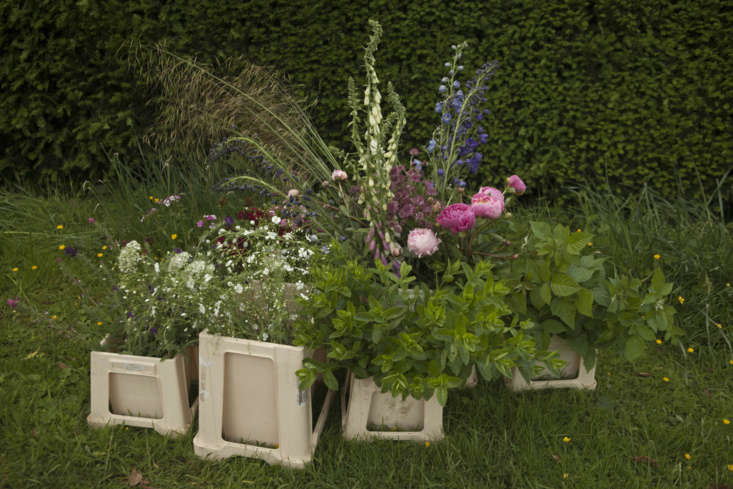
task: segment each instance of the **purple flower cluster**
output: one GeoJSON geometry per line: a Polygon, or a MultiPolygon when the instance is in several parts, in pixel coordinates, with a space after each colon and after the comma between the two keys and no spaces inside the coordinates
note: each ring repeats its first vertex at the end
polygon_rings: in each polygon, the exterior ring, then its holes
{"type": "Polygon", "coordinates": [[[431,182],[423,180],[423,173],[418,169],[412,169],[406,170],[403,165],[397,165],[390,170],[390,188],[394,196],[387,205],[390,226],[396,235],[401,235],[403,231],[415,228],[433,228],[435,223],[435,216],[442,206],[435,200],[436,191],[431,182]]]}
{"type": "MultiPolygon", "coordinates": [[[[446,98],[436,104],[435,109],[441,118],[441,123],[438,127],[437,132],[443,135],[439,138],[442,143],[440,156],[443,160],[454,159],[450,164],[458,170],[465,167],[469,173],[474,174],[478,172],[479,167],[483,160],[483,154],[478,150],[480,146],[488,142],[488,135],[481,122],[489,111],[482,106],[486,100],[487,82],[491,77],[495,67],[495,63],[486,63],[478,70],[474,79],[466,82],[463,89],[457,89],[462,85],[456,80],[450,85],[453,89],[448,90],[445,85],[441,85],[439,91],[443,95],[447,90],[446,98]]],[[[436,148],[436,138],[432,138],[428,144],[427,151],[432,154],[436,148]]],[[[449,77],[444,77],[442,83],[450,82],[449,77]]],[[[449,73],[454,76],[454,70],[449,73]]]]}

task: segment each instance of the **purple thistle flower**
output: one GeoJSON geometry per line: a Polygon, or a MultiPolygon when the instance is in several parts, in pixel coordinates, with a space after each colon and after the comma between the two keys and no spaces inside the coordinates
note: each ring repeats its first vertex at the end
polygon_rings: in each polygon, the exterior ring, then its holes
{"type": "Polygon", "coordinates": [[[15,308],[20,301],[18,300],[17,296],[13,299],[14,298],[9,298],[7,299],[7,303],[10,307],[11,309],[15,308]]]}

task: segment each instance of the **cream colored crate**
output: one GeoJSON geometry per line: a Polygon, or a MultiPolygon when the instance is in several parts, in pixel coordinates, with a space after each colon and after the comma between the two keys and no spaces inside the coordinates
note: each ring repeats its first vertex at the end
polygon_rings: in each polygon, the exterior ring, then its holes
{"type": "Polygon", "coordinates": [[[91,352],[90,379],[91,411],[87,418],[88,425],[99,427],[112,424],[123,424],[136,427],[151,428],[161,434],[174,436],[183,434],[188,431],[191,425],[197,404],[189,405],[189,388],[195,372],[191,363],[196,363],[195,350],[190,350],[188,360],[183,353],[170,359],[100,352],[91,352]]]}
{"type": "Polygon", "coordinates": [[[512,369],[512,377],[505,381],[510,390],[517,392],[529,390],[538,390],[554,388],[570,388],[586,390],[594,390],[597,385],[595,377],[595,365],[591,370],[586,369],[584,362],[581,356],[573,350],[565,340],[557,336],[552,335],[548,350],[558,352],[558,357],[567,363],[561,371],[561,377],[555,378],[550,370],[545,368],[529,382],[524,379],[517,368],[512,369]]]}
{"type": "Polygon", "coordinates": [[[219,459],[238,456],[262,459],[268,463],[300,468],[312,460],[319,436],[323,429],[334,392],[328,392],[314,430],[312,418],[312,391],[300,391],[295,371],[303,367],[303,361],[308,355],[303,347],[298,347],[211,335],[203,331],[199,338],[200,355],[199,374],[199,430],[194,439],[194,451],[199,457],[219,459]]]}
{"type": "Polygon", "coordinates": [[[371,378],[359,379],[349,373],[346,379],[341,401],[343,438],[348,439],[385,439],[419,441],[434,441],[444,438],[442,419],[443,408],[434,396],[428,400],[419,400],[409,396],[404,400],[400,397],[393,397],[390,392],[382,393],[371,378]],[[348,391],[349,398],[347,403],[345,398],[348,391]]]}

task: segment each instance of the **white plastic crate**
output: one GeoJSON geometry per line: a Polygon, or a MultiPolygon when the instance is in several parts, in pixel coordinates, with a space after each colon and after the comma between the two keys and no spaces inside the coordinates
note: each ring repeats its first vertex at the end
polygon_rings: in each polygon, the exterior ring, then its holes
{"type": "Polygon", "coordinates": [[[90,379],[91,411],[87,418],[88,425],[99,427],[112,424],[123,424],[136,427],[151,428],[164,435],[181,435],[188,431],[191,425],[196,407],[195,401],[189,406],[189,390],[195,371],[190,364],[196,362],[195,350],[190,350],[188,355],[180,354],[171,359],[100,352],[91,352],[90,379]]]}
{"type": "Polygon", "coordinates": [[[443,408],[434,396],[428,400],[416,399],[409,396],[404,400],[400,397],[393,397],[390,392],[382,393],[371,378],[358,379],[349,372],[346,379],[341,401],[343,438],[348,439],[384,439],[422,441],[434,441],[444,438],[442,419],[443,408]]]}
{"type": "Polygon", "coordinates": [[[324,425],[334,393],[329,391],[325,399],[314,430],[312,418],[312,391],[300,391],[295,372],[303,366],[303,361],[308,355],[304,347],[300,347],[211,335],[203,331],[199,337],[200,358],[199,373],[199,430],[194,439],[194,451],[198,456],[218,459],[239,456],[261,459],[269,463],[301,468],[311,460],[324,425]]]}
{"type": "Polygon", "coordinates": [[[565,340],[557,336],[552,336],[548,349],[552,351],[557,351],[559,358],[566,362],[565,367],[560,371],[561,377],[555,377],[549,369],[545,368],[529,382],[524,379],[517,368],[513,369],[511,379],[506,379],[506,385],[513,391],[539,390],[553,388],[570,388],[588,390],[594,390],[597,385],[595,377],[595,365],[591,370],[586,369],[584,362],[581,356],[573,350],[565,340]]]}

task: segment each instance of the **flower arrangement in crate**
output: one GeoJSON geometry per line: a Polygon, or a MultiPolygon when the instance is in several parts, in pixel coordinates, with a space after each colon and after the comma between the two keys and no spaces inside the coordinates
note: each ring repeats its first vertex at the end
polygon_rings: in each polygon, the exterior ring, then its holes
{"type": "MultiPolygon", "coordinates": [[[[508,176],[503,190],[490,185],[480,186],[477,192],[469,192],[466,183],[484,159],[479,147],[489,139],[481,122],[488,112],[480,106],[496,66],[489,62],[477,70],[473,79],[462,84],[460,77],[463,67],[460,63],[465,44],[453,46],[454,54],[439,88],[442,98],[435,106],[440,122],[427,146],[424,162],[414,152],[408,166],[399,162],[399,140],[406,121],[405,109],[390,83],[387,87],[386,100],[394,110],[384,116],[374,56],[382,30],[378,23],[371,21],[372,34],[365,50],[366,85],[361,98],[350,79],[348,90],[352,117],[351,130],[355,151],[352,155],[325,146],[311,126],[305,134],[288,132],[302,156],[285,161],[262,145],[258,147],[283,171],[299,176],[300,192],[314,191],[310,208],[321,231],[347,246],[352,257],[363,261],[365,267],[377,266],[366,274],[373,285],[384,292],[344,298],[343,287],[330,287],[324,277],[315,281],[313,296],[326,295],[303,306],[324,324],[331,336],[324,338],[321,324],[303,322],[299,327],[299,341],[313,346],[316,338],[331,346],[331,364],[310,363],[300,374],[305,385],[319,374],[327,375],[334,365],[347,366],[359,375],[372,374],[364,358],[375,359],[382,351],[369,350],[382,338],[366,336],[353,344],[369,354],[362,356],[353,350],[343,358],[334,321],[351,309],[368,313],[371,308],[386,310],[394,306],[395,295],[380,270],[389,269],[395,281],[411,279],[415,310],[423,310],[434,295],[448,293],[458,296],[475,294],[476,288],[469,279],[490,262],[501,286],[485,284],[494,291],[509,287],[514,295],[490,294],[480,300],[513,304],[517,278],[510,273],[512,263],[531,250],[517,246],[528,236],[515,224],[507,210],[514,198],[526,192],[526,185],[518,175],[508,176]]],[[[382,387],[401,394],[430,392],[435,379],[445,372],[455,386],[466,374],[469,363],[484,364],[479,370],[487,378],[506,373],[508,365],[499,365],[487,343],[484,350],[460,364],[447,362],[458,354],[454,346],[442,346],[440,369],[430,381],[401,363],[385,362],[375,378],[382,387]]],[[[504,342],[520,337],[527,340],[516,356],[506,355],[528,379],[538,358],[555,369],[561,363],[533,343],[537,335],[524,334],[533,322],[535,332],[545,324],[545,317],[528,315],[511,308],[523,321],[507,318],[508,329],[503,333],[504,342]]],[[[630,312],[642,314],[631,301],[623,314],[617,315],[617,323],[621,325],[630,312]]],[[[481,336],[477,330],[466,329],[460,333],[471,343],[481,336]]],[[[620,339],[620,328],[611,328],[609,335],[620,339]]],[[[636,328],[639,337],[649,336],[647,330],[636,328]]],[[[637,339],[630,341],[629,351],[636,351],[637,339]]],[[[258,146],[256,138],[244,137],[246,141],[258,146]]],[[[359,313],[358,318],[376,317],[359,313]]],[[[594,305],[603,306],[594,296],[594,305]]]]}
{"type": "Polygon", "coordinates": [[[197,342],[199,333],[205,329],[230,336],[267,341],[290,343],[293,336],[291,328],[294,295],[305,291],[309,262],[321,254],[314,234],[304,226],[302,216],[291,215],[291,202],[265,211],[256,208],[241,210],[236,221],[232,218],[217,219],[215,215],[206,215],[197,222],[197,227],[204,228],[199,244],[189,252],[176,248],[157,261],[135,240],[120,248],[117,264],[118,280],[114,293],[103,307],[114,310],[105,315],[117,318],[103,344],[107,349],[139,355],[171,357],[197,342]]]}
{"type": "MultiPolygon", "coordinates": [[[[532,325],[512,317],[503,297],[509,289],[493,275],[491,258],[497,258],[507,242],[498,235],[496,221],[504,216],[506,192],[522,193],[526,188],[517,175],[511,177],[504,192],[492,187],[483,187],[464,204],[465,174],[475,172],[482,157],[475,149],[485,133],[474,121],[484,116],[477,105],[494,65],[485,65],[468,85],[468,94],[445,89],[447,99],[440,104],[441,122],[429,147],[431,160],[424,162],[412,158],[409,168],[398,163],[398,144],[406,113],[391,85],[387,97],[395,110],[383,118],[373,55],[382,29],[372,21],[373,32],[364,57],[367,77],[362,108],[351,80],[349,84],[349,98],[352,111],[352,138],[357,154],[344,157],[343,166],[332,173],[332,181],[325,189],[336,189],[339,210],[351,224],[351,255],[331,254],[326,265],[314,271],[313,294],[303,305],[306,320],[299,323],[297,343],[309,346],[325,345],[329,348],[328,362],[308,361],[299,373],[303,385],[309,385],[320,374],[335,388],[334,368],[346,367],[358,378],[373,377],[378,386],[392,394],[426,399],[436,394],[440,404],[446,401],[448,389],[464,385],[474,365],[485,379],[511,375],[512,367],[529,365],[536,356],[551,362],[551,355],[536,350],[534,339],[523,332],[532,325]]],[[[455,47],[452,76],[465,45],[455,47]]],[[[453,88],[461,85],[451,79],[453,88]]]]}

